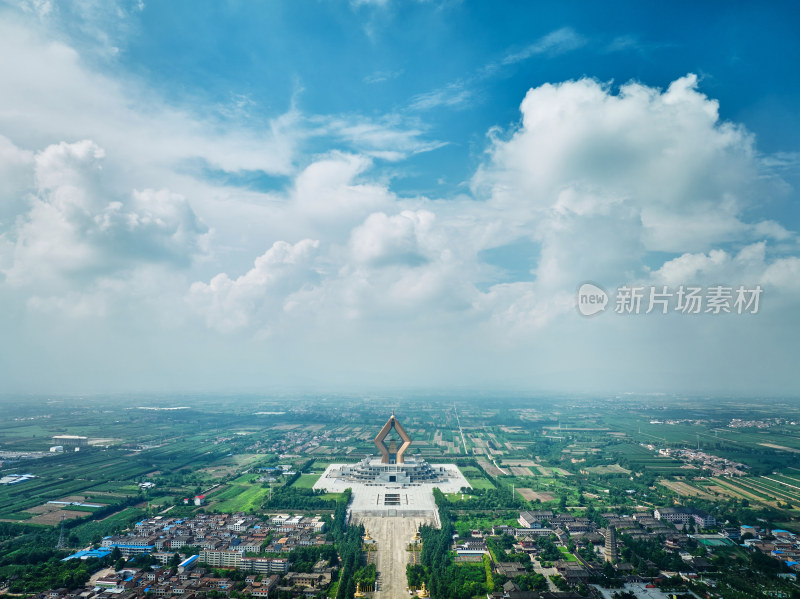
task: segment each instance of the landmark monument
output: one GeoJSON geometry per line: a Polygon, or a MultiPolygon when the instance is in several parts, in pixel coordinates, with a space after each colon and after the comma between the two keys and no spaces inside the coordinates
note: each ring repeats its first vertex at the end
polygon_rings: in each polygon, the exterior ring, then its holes
{"type": "MultiPolygon", "coordinates": [[[[364,541],[368,543],[380,577],[372,599],[409,599],[406,577],[406,565],[409,559],[408,543],[413,533],[415,542],[419,539],[418,530],[421,525],[441,526],[432,489],[437,488],[446,493],[456,493],[470,485],[457,466],[450,464],[430,464],[420,457],[407,455],[413,441],[393,413],[374,439],[379,455],[368,456],[356,463],[329,465],[314,485],[314,489],[336,492],[352,491],[352,499],[348,509],[348,517],[351,522],[363,524],[369,532],[364,541]]],[[[423,587],[410,599],[430,599],[429,591],[423,587]]],[[[359,586],[356,591],[363,595],[364,591],[359,586]]]]}
{"type": "Polygon", "coordinates": [[[429,464],[425,459],[406,455],[413,442],[393,412],[373,441],[381,457],[368,456],[356,463],[346,464],[331,464],[313,487],[333,492],[342,492],[349,487],[353,492],[353,501],[350,508],[351,513],[368,512],[385,516],[406,515],[434,515],[436,509],[432,491],[435,486],[446,492],[457,492],[470,485],[455,465],[447,464],[429,464]]]}
{"type": "Polygon", "coordinates": [[[374,442],[381,453],[381,463],[388,464],[404,463],[404,459],[403,455],[412,443],[411,439],[397,420],[393,411],[390,418],[375,438],[374,442]],[[399,449],[397,448],[396,441],[392,439],[388,448],[385,443],[386,438],[392,430],[396,431],[403,442],[399,449]]]}

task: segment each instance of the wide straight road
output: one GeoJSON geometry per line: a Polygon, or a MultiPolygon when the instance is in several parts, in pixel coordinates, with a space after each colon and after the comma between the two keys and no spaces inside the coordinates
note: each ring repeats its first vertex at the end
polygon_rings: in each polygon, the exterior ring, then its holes
{"type": "Polygon", "coordinates": [[[409,562],[410,554],[407,550],[415,531],[423,524],[433,524],[430,518],[416,516],[402,517],[384,517],[362,516],[353,513],[353,524],[362,523],[375,541],[377,546],[376,557],[376,567],[379,574],[373,599],[408,599],[406,572],[406,566],[409,562]]]}

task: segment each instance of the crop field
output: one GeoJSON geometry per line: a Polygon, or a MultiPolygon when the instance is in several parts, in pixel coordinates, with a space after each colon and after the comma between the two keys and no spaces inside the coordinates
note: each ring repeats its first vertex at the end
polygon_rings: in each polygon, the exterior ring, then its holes
{"type": "Polygon", "coordinates": [[[484,477],[476,478],[466,477],[471,486],[476,489],[494,489],[495,485],[488,479],[484,477]]]}
{"type": "Polygon", "coordinates": [[[497,468],[491,461],[479,459],[478,463],[489,476],[494,477],[509,474],[504,471],[497,468]]]}
{"type": "Polygon", "coordinates": [[[534,501],[538,500],[542,502],[546,502],[555,500],[555,496],[552,493],[535,491],[529,488],[517,488],[516,490],[522,498],[528,501],[534,501]]]}
{"type": "Polygon", "coordinates": [[[313,488],[313,486],[317,481],[320,478],[321,474],[301,474],[300,477],[292,486],[299,488],[303,488],[308,489],[313,488]]]}
{"type": "Polygon", "coordinates": [[[624,468],[617,464],[612,464],[610,465],[605,465],[592,467],[588,467],[584,469],[587,472],[594,474],[604,475],[617,474],[630,474],[631,470],[624,468]]]}
{"type": "Polygon", "coordinates": [[[610,446],[607,450],[608,453],[617,457],[621,466],[639,472],[649,472],[664,475],[676,475],[685,474],[685,470],[682,462],[668,457],[658,456],[651,451],[639,445],[623,443],[610,446]]]}
{"type": "Polygon", "coordinates": [[[532,460],[503,460],[503,466],[515,466],[532,467],[536,467],[540,465],[532,460]]]}
{"type": "Polygon", "coordinates": [[[708,492],[688,483],[680,481],[669,481],[663,480],[658,483],[681,496],[692,496],[709,499],[713,497],[708,492]]]}
{"type": "Polygon", "coordinates": [[[57,525],[63,520],[69,520],[86,516],[86,512],[68,509],[57,509],[55,510],[39,514],[31,518],[27,522],[34,524],[48,525],[50,526],[57,525]]]}
{"type": "Polygon", "coordinates": [[[780,475],[770,476],[730,478],[717,477],[710,479],[704,488],[707,493],[717,493],[723,496],[747,499],[752,502],[759,503],[766,506],[781,508],[785,510],[791,509],[796,514],[800,505],[800,490],[781,484],[788,479],[780,475]]]}
{"type": "Polygon", "coordinates": [[[222,513],[245,512],[255,511],[260,509],[262,504],[269,493],[269,489],[265,489],[259,486],[253,485],[248,486],[244,485],[233,485],[225,492],[217,496],[211,507],[215,512],[222,513]]]}
{"type": "Polygon", "coordinates": [[[533,474],[530,469],[530,468],[522,466],[511,466],[508,468],[514,476],[533,476],[533,474]]]}

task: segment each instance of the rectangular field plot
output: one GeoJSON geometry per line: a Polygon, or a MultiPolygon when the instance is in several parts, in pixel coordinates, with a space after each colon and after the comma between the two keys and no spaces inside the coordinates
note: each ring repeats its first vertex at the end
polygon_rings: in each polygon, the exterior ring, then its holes
{"type": "Polygon", "coordinates": [[[556,498],[553,494],[545,492],[535,491],[529,488],[518,488],[516,490],[522,498],[528,501],[534,501],[538,500],[544,502],[552,501],[556,498]]]}
{"type": "Polygon", "coordinates": [[[294,482],[293,487],[311,489],[319,478],[320,478],[321,474],[301,474],[300,478],[294,482]]]}
{"type": "Polygon", "coordinates": [[[499,469],[494,464],[487,460],[479,459],[478,463],[484,470],[488,474],[493,477],[509,474],[507,472],[499,469]]]}
{"type": "Polygon", "coordinates": [[[495,487],[493,483],[489,479],[485,478],[476,478],[466,477],[468,482],[473,488],[478,489],[494,489],[495,487]]]}
{"type": "Polygon", "coordinates": [[[212,508],[215,512],[224,513],[231,513],[240,511],[259,510],[264,501],[269,496],[269,488],[263,488],[259,485],[239,484],[232,484],[228,488],[216,495],[212,504],[212,508]]]}
{"type": "Polygon", "coordinates": [[[592,467],[589,467],[582,469],[589,473],[602,475],[619,474],[630,474],[631,471],[617,464],[613,464],[609,465],[604,465],[592,467]]]}
{"type": "Polygon", "coordinates": [[[510,466],[509,468],[512,474],[516,476],[533,476],[533,474],[530,469],[530,468],[522,466],[510,466]]]}
{"type": "Polygon", "coordinates": [[[693,496],[708,499],[714,498],[713,496],[707,492],[693,485],[679,481],[659,481],[659,484],[682,496],[693,496]]]}

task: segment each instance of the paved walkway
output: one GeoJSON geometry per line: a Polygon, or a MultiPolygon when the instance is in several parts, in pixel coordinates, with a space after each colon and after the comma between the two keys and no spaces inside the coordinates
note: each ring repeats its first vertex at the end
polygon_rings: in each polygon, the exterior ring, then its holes
{"type": "Polygon", "coordinates": [[[558,589],[550,578],[551,575],[555,575],[559,574],[558,570],[554,567],[544,568],[539,561],[534,559],[533,555],[531,555],[531,560],[533,564],[534,568],[534,572],[543,575],[547,581],[548,585],[548,590],[552,592],[557,592],[558,589]]]}
{"type": "Polygon", "coordinates": [[[406,567],[410,557],[407,547],[419,526],[423,524],[432,524],[432,519],[418,516],[402,517],[386,517],[364,516],[353,512],[353,524],[363,524],[370,535],[375,541],[377,546],[376,557],[376,566],[378,574],[374,599],[409,599],[407,588],[406,567]]]}

